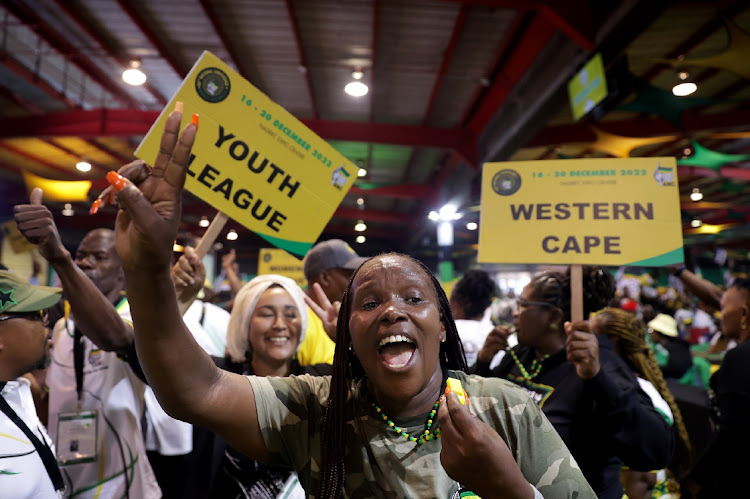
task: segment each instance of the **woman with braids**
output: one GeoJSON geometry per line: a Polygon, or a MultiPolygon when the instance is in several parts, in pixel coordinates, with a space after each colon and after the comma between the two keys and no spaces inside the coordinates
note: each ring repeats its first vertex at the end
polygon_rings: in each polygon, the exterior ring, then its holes
{"type": "MultiPolygon", "coordinates": [[[[637,376],[637,380],[643,391],[650,397],[655,408],[670,425],[674,424],[681,440],[691,460],[693,455],[692,446],[680,411],[665,381],[653,351],[646,342],[645,330],[639,319],[630,313],[618,308],[605,308],[590,319],[591,328],[598,335],[605,335],[612,341],[615,353],[619,355],[637,376]]],[[[621,480],[629,499],[679,497],[679,485],[667,470],[661,470],[657,472],[641,472],[624,469],[621,473],[621,480]]]]}
{"type": "Polygon", "coordinates": [[[124,266],[134,323],[138,355],[153,390],[165,410],[173,416],[210,429],[243,454],[258,461],[289,465],[296,471],[308,497],[458,497],[469,489],[484,497],[536,497],[540,492],[547,497],[595,497],[565,445],[538,408],[523,392],[507,382],[466,376],[465,360],[446,297],[435,278],[422,264],[404,255],[389,254],[369,259],[353,275],[340,307],[333,376],[248,377],[218,369],[195,341],[180,319],[170,272],[172,245],[180,218],[180,197],[197,127],[194,120],[178,135],[182,112],[176,110],[168,116],[159,154],[152,169],[140,162],[122,169],[129,179],[110,173],[107,178],[118,191],[117,248],[124,266]],[[462,381],[466,404],[462,405],[455,391],[443,395],[448,376],[462,381]]]}
{"type": "MultiPolygon", "coordinates": [[[[665,467],[671,457],[674,438],[668,424],[654,409],[649,398],[640,388],[631,369],[614,353],[612,343],[606,336],[599,337],[571,324],[570,274],[547,272],[534,277],[520,295],[515,323],[519,344],[511,349],[498,366],[490,372],[487,362],[478,362],[475,370],[477,374],[508,379],[525,389],[542,410],[566,443],[599,498],[620,499],[623,493],[619,478],[620,469],[623,463],[632,469],[648,471],[665,467]]],[[[613,277],[597,267],[584,266],[583,271],[583,309],[585,317],[605,306],[615,293],[613,277]]]]}

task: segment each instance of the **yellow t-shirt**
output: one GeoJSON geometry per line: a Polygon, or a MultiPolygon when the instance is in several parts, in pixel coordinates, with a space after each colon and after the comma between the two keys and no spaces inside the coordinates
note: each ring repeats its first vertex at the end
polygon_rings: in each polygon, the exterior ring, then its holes
{"type": "Polygon", "coordinates": [[[313,310],[308,307],[308,325],[305,337],[297,353],[297,358],[301,366],[310,365],[323,363],[332,365],[333,361],[335,348],[335,342],[331,340],[324,328],[321,320],[313,310]]]}

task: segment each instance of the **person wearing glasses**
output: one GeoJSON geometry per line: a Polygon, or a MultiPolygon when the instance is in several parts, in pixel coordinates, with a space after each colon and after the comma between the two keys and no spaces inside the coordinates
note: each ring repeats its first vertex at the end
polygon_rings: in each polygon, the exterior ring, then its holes
{"type": "MultiPolygon", "coordinates": [[[[641,389],[632,371],[614,351],[612,342],[605,336],[597,336],[587,330],[587,324],[571,324],[570,274],[548,272],[537,276],[525,287],[518,300],[518,310],[515,321],[519,345],[510,349],[496,369],[490,370],[488,362],[478,362],[473,373],[504,378],[524,388],[545,414],[568,446],[584,474],[599,498],[621,499],[623,492],[620,479],[620,469],[623,464],[633,469],[647,471],[664,468],[670,461],[674,444],[673,431],[661,415],[654,409],[650,399],[641,389]]],[[[584,318],[605,307],[614,295],[614,281],[610,274],[596,267],[585,266],[583,270],[583,298],[584,318]]]]}
{"type": "Polygon", "coordinates": [[[307,497],[469,497],[474,496],[528,499],[539,497],[595,497],[571,454],[537,406],[522,391],[506,381],[467,376],[465,358],[445,292],[427,267],[407,255],[383,254],[368,260],[355,270],[343,296],[339,316],[332,376],[245,376],[220,370],[195,341],[180,318],[170,273],[171,249],[180,218],[180,200],[197,126],[194,120],[179,133],[182,112],[178,109],[167,117],[159,154],[153,167],[108,174],[108,179],[118,191],[117,248],[123,263],[133,314],[138,355],[157,398],[169,414],[214,431],[235,449],[260,462],[289,465],[297,472],[307,497]]]}
{"type": "Polygon", "coordinates": [[[44,310],[60,301],[62,289],[32,285],[10,271],[2,270],[0,274],[0,492],[3,497],[26,498],[52,498],[65,497],[65,486],[55,457],[54,446],[39,418],[34,405],[30,381],[24,376],[35,369],[44,369],[48,364],[50,343],[44,310]]]}

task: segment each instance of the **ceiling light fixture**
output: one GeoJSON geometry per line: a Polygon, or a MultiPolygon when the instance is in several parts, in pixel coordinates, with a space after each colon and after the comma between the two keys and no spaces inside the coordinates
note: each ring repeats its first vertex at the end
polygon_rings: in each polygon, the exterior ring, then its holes
{"type": "Polygon", "coordinates": [[[702,222],[700,219],[696,218],[694,218],[691,222],[691,227],[696,228],[700,227],[702,226],[702,222]]]}
{"type": "Polygon", "coordinates": [[[202,216],[199,222],[199,226],[202,227],[207,227],[211,224],[206,216],[202,216]]]}
{"type": "Polygon", "coordinates": [[[72,209],[72,205],[69,203],[65,203],[64,208],[62,211],[62,215],[67,217],[75,215],[74,214],[74,210],[72,209]]]}
{"type": "Polygon", "coordinates": [[[364,220],[359,220],[357,224],[355,225],[354,230],[358,232],[362,232],[366,230],[367,228],[366,224],[362,221],[364,220]]]}
{"type": "Polygon", "coordinates": [[[700,191],[700,189],[696,187],[697,188],[693,188],[692,192],[690,195],[691,200],[695,202],[697,202],[703,199],[703,195],[700,191]]]}
{"type": "Polygon", "coordinates": [[[140,69],[141,65],[140,61],[132,60],[130,63],[130,67],[122,73],[122,78],[127,84],[135,86],[139,86],[145,83],[147,79],[146,74],[140,69]]]}
{"type": "Polygon", "coordinates": [[[356,237],[356,242],[362,244],[360,243],[364,243],[366,241],[366,237],[362,235],[360,235],[356,237]]]}
{"type": "Polygon", "coordinates": [[[353,81],[349,83],[345,86],[344,91],[348,94],[354,97],[361,97],[365,95],[369,92],[369,87],[360,80],[363,78],[363,74],[360,68],[356,68],[352,74],[353,81]]]}
{"type": "Polygon", "coordinates": [[[87,172],[91,170],[93,166],[89,163],[85,161],[81,161],[76,164],[76,167],[79,171],[83,172],[87,172]]]}
{"type": "Polygon", "coordinates": [[[471,231],[477,230],[478,226],[479,225],[475,222],[469,222],[468,224],[467,222],[466,228],[471,231]]]}
{"type": "Polygon", "coordinates": [[[358,197],[356,201],[357,205],[362,206],[363,206],[365,201],[364,200],[362,197],[358,197]]]}
{"type": "Polygon", "coordinates": [[[697,86],[694,82],[690,81],[690,74],[686,71],[679,71],[677,75],[679,80],[679,82],[673,87],[672,91],[674,95],[680,97],[687,96],[694,93],[697,89],[697,86]]]}
{"type": "Polygon", "coordinates": [[[367,174],[367,170],[363,168],[360,168],[358,172],[358,177],[365,177],[367,174]]]}
{"type": "Polygon", "coordinates": [[[463,214],[458,212],[456,206],[449,203],[440,208],[439,212],[431,211],[428,216],[429,219],[435,221],[448,221],[457,220],[463,217],[463,214]]]}
{"type": "Polygon", "coordinates": [[[238,239],[238,235],[236,231],[233,229],[228,232],[226,237],[228,241],[229,240],[236,240],[238,239]]]}

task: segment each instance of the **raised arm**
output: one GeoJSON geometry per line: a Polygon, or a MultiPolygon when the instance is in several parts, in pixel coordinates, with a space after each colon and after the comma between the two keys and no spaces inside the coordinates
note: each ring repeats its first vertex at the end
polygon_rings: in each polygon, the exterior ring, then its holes
{"type": "Polygon", "coordinates": [[[182,110],[172,112],[167,119],[158,156],[150,174],[136,185],[112,172],[106,177],[118,192],[120,207],[116,223],[117,249],[122,260],[134,324],[137,352],[147,378],[163,408],[174,417],[206,427],[220,434],[228,443],[253,458],[265,461],[268,455],[258,424],[254,395],[250,384],[245,377],[219,370],[195,341],[181,319],[170,273],[172,248],[181,213],[181,197],[190,153],[197,130],[197,115],[178,137],[182,110]]]}
{"type": "Polygon", "coordinates": [[[236,253],[234,249],[231,249],[230,252],[222,256],[222,267],[225,271],[230,287],[232,295],[236,296],[239,291],[242,287],[243,283],[240,277],[234,268],[234,264],[236,260],[236,253]]]}
{"type": "Polygon", "coordinates": [[[685,289],[693,294],[707,304],[712,306],[717,309],[721,308],[720,302],[723,292],[719,287],[707,280],[695,274],[686,268],[681,268],[673,273],[685,285],[685,289]]]}
{"type": "MultiPolygon", "coordinates": [[[[114,289],[105,295],[84,272],[61,242],[52,214],[47,207],[42,204],[43,191],[37,187],[31,192],[30,204],[14,206],[14,217],[21,232],[29,242],[36,245],[41,255],[52,265],[60,280],[75,319],[76,327],[87,337],[102,350],[125,353],[133,343],[133,332],[131,327],[121,319],[114,306],[119,298],[121,289],[114,289]]],[[[89,255],[82,259],[81,265],[86,266],[85,258],[117,258],[112,252],[108,253],[89,255]]]]}

